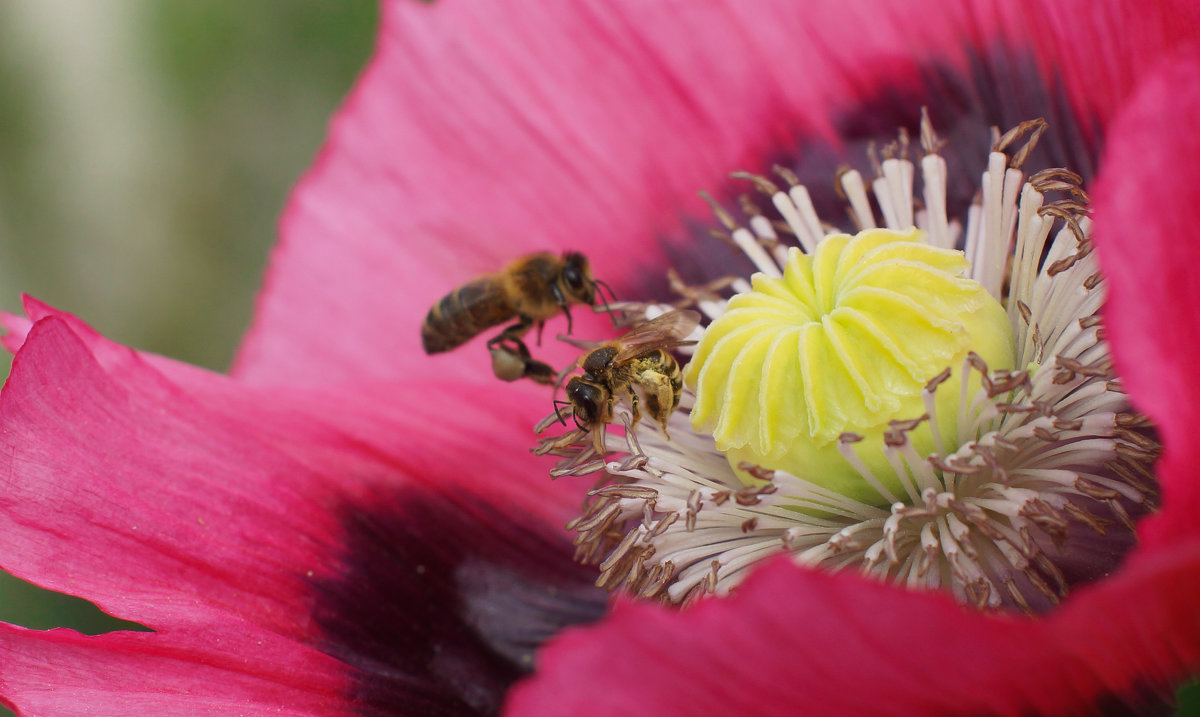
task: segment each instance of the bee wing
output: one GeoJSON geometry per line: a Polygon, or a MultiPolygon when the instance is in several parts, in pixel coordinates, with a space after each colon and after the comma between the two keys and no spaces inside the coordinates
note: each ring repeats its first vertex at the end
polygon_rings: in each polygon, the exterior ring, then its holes
{"type": "Polygon", "coordinates": [[[636,325],[629,331],[616,340],[622,348],[613,359],[614,364],[627,361],[657,349],[666,349],[689,344],[686,339],[700,323],[700,313],[690,310],[676,310],[661,315],[653,319],[636,325]]]}

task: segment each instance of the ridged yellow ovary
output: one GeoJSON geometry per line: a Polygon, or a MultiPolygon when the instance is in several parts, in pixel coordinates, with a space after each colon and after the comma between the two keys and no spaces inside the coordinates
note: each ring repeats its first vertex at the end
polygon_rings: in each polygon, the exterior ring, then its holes
{"type": "MultiPolygon", "coordinates": [[[[965,276],[970,267],[961,252],[924,245],[919,231],[870,230],[854,236],[833,234],[822,241],[811,256],[792,248],[781,280],[755,274],[752,291],[732,297],[725,313],[709,326],[685,372],[685,379],[697,394],[691,418],[697,430],[709,431],[735,467],[742,461],[787,471],[866,502],[882,502],[837,452],[837,438],[846,431],[872,438],[881,435],[890,420],[915,418],[925,411],[919,394],[927,382],[948,367],[957,372],[969,350],[978,353],[994,369],[1013,365],[1011,329],[1002,306],[977,282],[965,276]]],[[[943,383],[937,397],[945,439],[955,440],[959,381],[943,383]]],[[[880,478],[896,487],[896,480],[881,452],[862,456],[880,478]]],[[[928,451],[931,437],[925,428],[912,435],[928,451]]]]}

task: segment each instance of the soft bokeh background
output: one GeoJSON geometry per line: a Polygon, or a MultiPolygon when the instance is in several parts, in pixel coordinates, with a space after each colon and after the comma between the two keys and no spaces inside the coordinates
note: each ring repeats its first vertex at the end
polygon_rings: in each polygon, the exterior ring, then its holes
{"type": "Polygon", "coordinates": [[[226,368],[251,311],[252,299],[287,191],[317,151],[329,118],[369,55],[377,12],[374,1],[285,0],[3,0],[0,4],[0,307],[18,309],[19,292],[28,292],[83,317],[115,340],[218,369],[226,368]]]}
{"type": "MultiPolygon", "coordinates": [[[[218,370],[226,369],[251,314],[253,298],[274,239],[276,222],[289,189],[317,152],[330,117],[370,55],[379,8],[367,0],[0,0],[0,308],[18,312],[22,291],[77,314],[117,341],[218,370]]],[[[0,581],[0,619],[38,628],[66,624],[91,633],[111,629],[100,613],[85,603],[35,591],[9,578],[0,581]]],[[[9,359],[5,352],[0,371],[7,375],[9,359]]]]}

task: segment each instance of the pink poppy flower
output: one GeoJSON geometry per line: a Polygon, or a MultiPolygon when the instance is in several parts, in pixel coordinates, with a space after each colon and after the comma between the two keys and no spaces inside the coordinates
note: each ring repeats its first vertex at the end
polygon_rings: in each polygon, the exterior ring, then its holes
{"type": "MultiPolygon", "coordinates": [[[[1183,120],[1200,108],[1200,59],[1181,50],[1196,39],[1200,13],[1187,3],[1130,9],[1100,3],[981,3],[900,11],[870,3],[540,3],[385,3],[378,53],[332,127],[329,145],[292,197],[255,321],[230,378],[112,344],[77,319],[29,299],[26,319],[6,318],[14,372],[0,396],[0,436],[8,463],[0,499],[0,551],[5,569],[40,585],[81,596],[154,632],[89,636],[0,625],[0,696],[25,714],[444,714],[496,712],[544,640],[605,610],[592,568],[574,564],[564,530],[587,486],[546,480],[547,462],[529,455],[533,425],[550,407],[544,390],[494,380],[480,346],[428,359],[415,338],[426,308],[450,287],[530,250],[582,249],[621,297],[659,298],[668,265],[695,281],[728,273],[729,251],[705,233],[711,221],[697,189],[730,196],[729,172],[784,164],[822,184],[838,162],[916,122],[922,105],[955,144],[1039,115],[1051,122],[1041,147],[1050,165],[1102,173],[1095,230],[1112,295],[1108,315],[1114,354],[1134,400],[1161,428],[1163,510],[1140,527],[1141,543],[1113,575],[1080,590],[1048,618],[1031,620],[969,612],[948,598],[775,563],[758,570],[734,596],[681,611],[624,603],[598,625],[565,633],[537,657],[538,675],[511,694],[510,713],[1079,713],[1106,704],[1136,708],[1200,667],[1200,542],[1190,509],[1200,504],[1188,470],[1199,385],[1187,362],[1195,324],[1186,217],[1195,212],[1200,144],[1183,120]]],[[[577,333],[600,332],[599,319],[578,317],[577,333]]],[[[571,354],[547,343],[545,356],[561,366],[571,354]]]]}

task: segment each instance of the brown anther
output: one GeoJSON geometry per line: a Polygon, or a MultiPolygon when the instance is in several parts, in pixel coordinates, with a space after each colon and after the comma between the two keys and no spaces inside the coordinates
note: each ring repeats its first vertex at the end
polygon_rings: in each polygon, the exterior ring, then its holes
{"type": "Polygon", "coordinates": [[[849,201],[843,185],[843,180],[844,176],[854,170],[848,165],[842,164],[835,171],[833,186],[836,194],[838,198],[844,201],[849,201]]]}
{"type": "Polygon", "coordinates": [[[1020,511],[1020,515],[1027,518],[1040,528],[1061,548],[1067,538],[1068,523],[1057,511],[1041,500],[1036,499],[1025,504],[1020,511]]]}
{"type": "Polygon", "coordinates": [[[919,417],[914,419],[888,421],[889,429],[883,433],[883,438],[885,445],[895,447],[903,446],[908,442],[907,434],[918,427],[921,423],[929,419],[928,414],[923,414],[919,417]]]}
{"type": "Polygon", "coordinates": [[[753,487],[749,487],[736,491],[733,496],[736,503],[743,506],[752,506],[761,503],[761,496],[775,493],[778,489],[776,485],[772,483],[767,483],[760,486],[753,487]]]}
{"type": "Polygon", "coordinates": [[[1120,426],[1115,433],[1116,437],[1122,440],[1148,452],[1152,452],[1156,453],[1161,451],[1161,447],[1157,440],[1138,432],[1120,426]]]}
{"type": "Polygon", "coordinates": [[[673,512],[664,516],[657,521],[651,529],[649,533],[649,538],[654,538],[661,535],[679,519],[679,513],[673,512]]]}
{"type": "Polygon", "coordinates": [[[1024,121],[997,138],[993,145],[993,151],[1007,153],[1008,148],[1020,139],[1024,138],[1024,144],[1010,156],[1008,166],[1012,168],[1019,168],[1023,166],[1029,155],[1037,145],[1039,139],[1048,128],[1048,124],[1042,117],[1032,120],[1024,121]]]}
{"type": "Polygon", "coordinates": [[[731,173],[732,178],[750,181],[758,191],[768,196],[772,196],[780,192],[780,188],[768,179],[760,175],[742,171],[731,173]]]}
{"type": "Polygon", "coordinates": [[[1089,201],[1086,193],[1081,187],[1083,180],[1079,174],[1064,168],[1047,168],[1031,175],[1027,181],[1036,190],[1044,194],[1052,192],[1065,192],[1079,202],[1085,204],[1089,201]]]}
{"type": "Polygon", "coordinates": [[[1083,376],[1102,378],[1106,377],[1110,374],[1111,366],[1109,361],[1101,361],[1097,363],[1086,365],[1075,359],[1059,355],[1055,357],[1058,365],[1064,369],[1083,376]]]}
{"type": "Polygon", "coordinates": [[[1107,527],[1113,523],[1100,518],[1071,502],[1067,502],[1063,509],[1067,513],[1072,517],[1088,526],[1096,533],[1102,536],[1107,535],[1107,527]]]}
{"type": "Polygon", "coordinates": [[[1119,500],[1114,499],[1107,501],[1108,507],[1115,517],[1127,528],[1136,535],[1134,521],[1119,500]]]}
{"type": "Polygon", "coordinates": [[[927,108],[922,107],[920,125],[920,142],[922,149],[926,155],[932,154],[936,154],[945,146],[946,142],[938,137],[928,116],[927,108]]]}
{"type": "Polygon", "coordinates": [[[598,567],[603,572],[611,571],[614,566],[623,559],[630,550],[632,550],[636,542],[640,539],[641,535],[639,531],[635,530],[629,532],[617,546],[598,567]]]}
{"type": "Polygon", "coordinates": [[[1072,254],[1049,265],[1046,270],[1047,275],[1052,277],[1068,270],[1079,260],[1080,256],[1077,254],[1072,254]]]}
{"type": "Polygon", "coordinates": [[[636,486],[624,484],[616,484],[589,491],[588,495],[595,496],[612,497],[647,500],[657,498],[659,494],[656,489],[640,486],[636,486]]]}
{"type": "Polygon", "coordinates": [[[1056,605],[1060,602],[1061,598],[1040,575],[1031,570],[1025,570],[1024,574],[1034,587],[1048,599],[1052,604],[1056,605]]]}
{"type": "Polygon", "coordinates": [[[982,578],[977,579],[964,583],[964,590],[966,594],[968,602],[973,605],[976,609],[982,609],[986,606],[991,593],[991,588],[986,579],[982,578]]]}
{"type": "Polygon", "coordinates": [[[738,201],[739,207],[743,214],[749,217],[761,216],[762,213],[757,206],[750,199],[748,195],[743,194],[738,196],[738,201]]]}
{"type": "Polygon", "coordinates": [[[739,469],[748,473],[754,478],[765,481],[771,481],[775,479],[775,470],[771,469],[767,469],[758,464],[750,463],[742,460],[738,465],[739,469]]]}
{"type": "Polygon", "coordinates": [[[935,454],[931,454],[925,459],[932,467],[944,473],[951,473],[967,475],[978,473],[980,468],[965,462],[959,456],[952,456],[945,458],[940,457],[935,454]]]}
{"type": "Polygon", "coordinates": [[[1158,494],[1154,484],[1154,476],[1144,463],[1131,461],[1119,457],[1105,464],[1105,468],[1111,471],[1126,483],[1145,496],[1153,496],[1158,494]]]}
{"type": "Polygon", "coordinates": [[[749,533],[755,530],[758,524],[758,518],[752,517],[742,522],[740,527],[743,534],[749,533]]]}
{"type": "Polygon", "coordinates": [[[1029,388],[1033,384],[1027,371],[998,371],[992,374],[984,376],[982,383],[989,398],[994,398],[1023,386],[1029,388]]]}
{"type": "Polygon", "coordinates": [[[874,139],[868,142],[865,153],[872,170],[874,178],[878,178],[882,176],[882,168],[878,156],[878,152],[874,139]]]}
{"type": "Polygon", "coordinates": [[[1017,586],[1012,578],[1006,578],[1004,583],[1010,596],[1014,601],[1019,609],[1024,613],[1031,616],[1034,614],[1032,609],[1017,586]]]}
{"type": "Polygon", "coordinates": [[[1020,315],[1027,325],[1031,324],[1032,313],[1031,309],[1022,301],[1017,301],[1017,308],[1020,315]]]}
{"type": "Polygon", "coordinates": [[[1058,435],[1041,426],[1035,426],[1032,432],[1035,437],[1043,441],[1050,442],[1054,442],[1058,440],[1058,435]]]}
{"type": "Polygon", "coordinates": [[[948,367],[935,376],[926,383],[923,390],[928,393],[934,393],[939,386],[950,378],[952,374],[951,369],[948,367]]]}
{"type": "Polygon", "coordinates": [[[977,354],[972,351],[967,354],[966,360],[970,366],[984,376],[988,375],[988,367],[986,362],[977,354]]]}
{"type": "Polygon", "coordinates": [[[1055,417],[1053,423],[1056,429],[1064,431],[1077,431],[1082,429],[1083,425],[1082,419],[1069,420],[1055,417]]]}
{"type": "Polygon", "coordinates": [[[709,205],[714,214],[725,228],[731,232],[737,229],[739,225],[728,211],[713,199],[711,195],[702,190],[699,194],[709,205]]]}
{"type": "Polygon", "coordinates": [[[1020,446],[1016,441],[1000,434],[995,434],[992,438],[995,446],[1014,451],[1018,450],[1020,446]]]}
{"type": "Polygon", "coordinates": [[[648,531],[654,526],[654,518],[656,502],[655,500],[647,500],[643,502],[642,509],[643,515],[642,520],[642,524],[648,531]]]}
{"type": "Polygon", "coordinates": [[[652,598],[660,594],[667,586],[674,576],[674,564],[669,560],[655,566],[648,576],[644,586],[639,594],[645,598],[652,598]]]}
{"type": "Polygon", "coordinates": [[[580,519],[573,521],[574,525],[568,524],[569,529],[581,532],[593,531],[598,527],[610,523],[620,512],[621,508],[619,502],[613,501],[611,502],[603,503],[604,508],[589,516],[586,514],[580,519]]]}
{"type": "Polygon", "coordinates": [[[781,165],[775,164],[771,169],[790,186],[788,187],[794,187],[799,185],[800,181],[797,175],[790,169],[781,165]]]}
{"type": "Polygon", "coordinates": [[[1114,445],[1114,452],[1120,456],[1122,456],[1147,463],[1154,462],[1159,456],[1161,450],[1145,450],[1129,444],[1118,442],[1114,445]]]}

